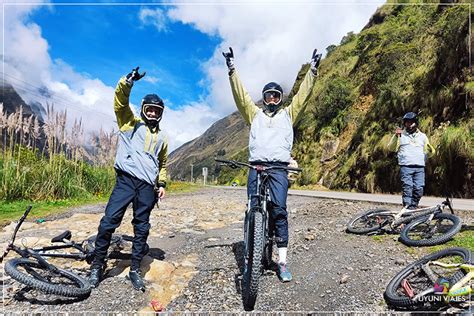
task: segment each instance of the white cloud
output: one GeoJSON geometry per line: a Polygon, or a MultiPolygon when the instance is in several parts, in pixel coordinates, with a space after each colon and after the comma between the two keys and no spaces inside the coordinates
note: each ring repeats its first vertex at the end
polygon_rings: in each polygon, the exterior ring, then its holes
{"type": "Polygon", "coordinates": [[[154,84],[160,81],[160,79],[156,77],[152,76],[145,75],[147,76],[143,77],[143,80],[152,84],[154,84]]]}
{"type": "Polygon", "coordinates": [[[332,44],[338,44],[342,37],[350,31],[358,32],[367,22],[378,6],[385,2],[381,0],[360,5],[353,1],[332,1],[331,3],[299,2],[295,4],[288,1],[260,1],[256,2],[248,0],[225,4],[221,2],[214,5],[178,5],[167,12],[171,20],[188,24],[208,35],[222,37],[222,43],[215,51],[211,59],[206,62],[203,67],[207,76],[206,80],[210,93],[206,100],[214,110],[221,114],[227,114],[235,109],[228,81],[227,70],[221,52],[232,46],[234,50],[236,67],[245,86],[255,101],[261,98],[261,88],[270,81],[280,82],[286,92],[290,90],[301,65],[309,61],[314,47],[324,54],[326,47],[332,44]]]}
{"type": "Polygon", "coordinates": [[[101,127],[107,130],[116,129],[115,117],[111,103],[113,99],[114,88],[106,85],[98,79],[92,78],[85,74],[78,73],[69,65],[60,59],[52,60],[49,54],[48,42],[42,35],[40,26],[30,21],[28,16],[40,6],[30,5],[5,5],[4,37],[4,46],[5,58],[4,69],[5,79],[8,83],[12,84],[26,102],[39,102],[44,105],[48,102],[53,104],[56,111],[67,109],[69,125],[76,119],[82,118],[83,125],[86,132],[97,130],[101,127]]]}
{"type": "MultiPolygon", "coordinates": [[[[167,106],[162,123],[164,129],[168,131],[171,150],[198,136],[216,120],[235,110],[228,81],[227,70],[221,52],[232,46],[235,53],[235,63],[242,80],[254,100],[259,100],[262,86],[269,81],[278,81],[288,92],[302,64],[309,61],[313,48],[318,48],[322,53],[329,44],[337,44],[348,31],[358,31],[366,24],[378,5],[382,4],[383,0],[377,0],[371,5],[358,5],[353,1],[341,0],[345,4],[319,4],[299,2],[295,4],[285,1],[261,1],[254,3],[249,0],[225,4],[220,3],[202,5],[190,3],[173,7],[143,8],[138,15],[144,25],[151,25],[160,31],[166,32],[171,22],[185,23],[210,36],[219,36],[222,40],[221,45],[215,49],[213,56],[201,66],[207,76],[201,80],[202,85],[208,87],[209,94],[198,98],[195,103],[184,105],[175,111],[167,106]]],[[[51,93],[57,109],[68,108],[68,114],[71,119],[81,116],[87,129],[96,129],[101,125],[107,129],[116,127],[111,102],[115,88],[106,85],[98,79],[79,73],[62,60],[54,60],[50,57],[48,43],[42,36],[40,26],[28,20],[28,16],[37,7],[33,5],[11,6],[5,6],[5,67],[6,79],[13,78],[13,84],[23,88],[22,96],[28,101],[38,100],[37,91],[31,91],[33,87],[46,87],[51,93]]],[[[147,76],[143,79],[154,84],[157,78],[147,76]]]]}
{"type": "Polygon", "coordinates": [[[162,129],[168,134],[170,152],[185,143],[195,138],[200,135],[209,127],[210,123],[215,121],[220,118],[220,115],[214,111],[211,107],[204,103],[193,103],[176,110],[166,107],[161,124],[162,129]]]}
{"type": "Polygon", "coordinates": [[[168,19],[164,11],[163,10],[159,8],[155,9],[144,8],[140,10],[139,15],[140,20],[143,24],[144,25],[153,25],[157,30],[161,32],[165,32],[168,31],[167,22],[168,24],[168,19]]]}

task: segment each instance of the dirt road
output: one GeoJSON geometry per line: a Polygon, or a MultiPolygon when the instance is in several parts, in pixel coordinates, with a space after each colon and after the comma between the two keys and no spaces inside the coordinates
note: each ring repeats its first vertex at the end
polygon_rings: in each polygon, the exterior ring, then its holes
{"type": "MultiPolygon", "coordinates": [[[[151,311],[150,300],[156,299],[166,306],[167,311],[203,311],[236,312],[243,311],[239,286],[241,278],[243,238],[243,216],[245,208],[245,191],[208,188],[197,192],[169,196],[152,214],[152,229],[149,240],[151,251],[142,265],[148,288],[145,293],[134,291],[126,277],[129,262],[109,262],[107,277],[92,293],[90,297],[81,301],[72,301],[43,295],[29,290],[2,274],[5,311],[54,312],[92,311],[139,312],[151,311]]],[[[409,248],[398,242],[396,236],[380,236],[374,237],[350,235],[345,232],[345,225],[351,216],[376,204],[359,201],[347,201],[298,196],[290,196],[288,201],[289,209],[290,241],[288,259],[295,281],[281,284],[274,272],[268,271],[262,278],[256,309],[262,311],[350,311],[369,312],[387,310],[382,294],[389,279],[405,265],[424,254],[424,250],[409,248]]],[[[47,219],[46,223],[26,223],[20,232],[21,242],[31,245],[48,244],[50,238],[66,229],[72,230],[74,239],[80,240],[94,234],[103,211],[104,205],[73,209],[66,214],[47,219]]],[[[86,263],[61,261],[57,264],[72,269],[86,277],[88,267],[86,263]]],[[[119,232],[132,234],[130,211],[128,211],[119,232]]],[[[10,225],[4,228],[0,234],[0,246],[3,247],[14,225],[10,225]]],[[[461,215],[465,224],[473,225],[473,214],[466,212],[461,215]]]]}

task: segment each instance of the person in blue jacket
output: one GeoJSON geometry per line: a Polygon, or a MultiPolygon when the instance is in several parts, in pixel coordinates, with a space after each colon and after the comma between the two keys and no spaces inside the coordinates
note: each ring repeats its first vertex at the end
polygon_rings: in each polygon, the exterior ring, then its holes
{"type": "Polygon", "coordinates": [[[140,270],[140,263],[148,251],[147,239],[149,234],[150,226],[149,220],[151,211],[159,198],[163,198],[165,194],[166,180],[166,168],[168,144],[166,138],[159,127],[165,105],[157,94],[148,94],[142,100],[141,104],[140,117],[135,117],[130,107],[129,100],[130,93],[134,83],[142,78],[146,73],[140,74],[137,67],[125,77],[121,78],[115,90],[114,107],[119,129],[119,139],[114,167],[116,172],[116,183],[109,200],[99,226],[95,244],[94,258],[92,262],[89,281],[93,287],[97,287],[101,281],[107,253],[112,235],[121,222],[127,208],[131,202],[133,206],[133,220],[134,234],[129,278],[134,288],[140,290],[144,290],[145,286],[140,270]]]}

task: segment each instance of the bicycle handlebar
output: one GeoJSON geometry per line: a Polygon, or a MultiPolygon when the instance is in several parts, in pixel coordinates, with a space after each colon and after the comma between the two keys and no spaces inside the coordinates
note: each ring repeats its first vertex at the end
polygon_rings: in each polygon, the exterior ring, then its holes
{"type": "Polygon", "coordinates": [[[25,211],[25,212],[19,220],[16,226],[12,235],[11,240],[4,251],[1,257],[0,256],[0,261],[1,263],[11,249],[15,241],[16,235],[20,227],[28,215],[32,208],[32,207],[30,204],[25,211]]]}
{"type": "Polygon", "coordinates": [[[216,157],[215,161],[218,162],[225,164],[231,167],[232,168],[245,167],[259,171],[264,171],[273,169],[277,169],[290,171],[299,172],[304,171],[302,170],[304,169],[285,166],[270,166],[256,165],[252,165],[247,163],[231,160],[217,159],[216,157]]]}
{"type": "Polygon", "coordinates": [[[33,206],[29,205],[26,210],[24,214],[23,214],[15,228],[14,232],[13,232],[11,244],[13,244],[16,237],[16,235],[20,227],[28,215],[32,208],[32,207],[33,206]]]}

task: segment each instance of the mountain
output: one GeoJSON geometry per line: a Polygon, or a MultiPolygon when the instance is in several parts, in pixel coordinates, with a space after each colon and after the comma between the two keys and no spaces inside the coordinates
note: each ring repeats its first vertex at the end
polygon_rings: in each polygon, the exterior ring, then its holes
{"type": "Polygon", "coordinates": [[[214,158],[216,156],[230,157],[248,146],[248,137],[249,129],[239,113],[235,112],[216,122],[199,137],[183,145],[174,151],[169,155],[168,166],[168,171],[173,179],[186,180],[190,180],[191,170],[191,164],[193,164],[193,177],[198,178],[202,173],[202,167],[208,167],[208,174],[212,177],[215,165],[214,158]]]}
{"type": "Polygon", "coordinates": [[[3,111],[8,114],[15,113],[22,105],[23,109],[23,117],[28,117],[33,114],[41,122],[43,122],[43,116],[45,113],[44,109],[41,104],[33,102],[32,104],[27,104],[16,91],[13,86],[6,82],[1,85],[2,92],[0,95],[0,103],[3,103],[3,111]]]}
{"type": "MultiPolygon", "coordinates": [[[[474,170],[474,120],[472,114],[474,83],[474,72],[469,66],[470,61],[469,48],[469,5],[451,5],[460,1],[451,1],[447,6],[441,3],[430,5],[405,5],[405,1],[401,4],[387,4],[379,8],[359,34],[349,33],[341,39],[340,44],[327,47],[327,54],[320,67],[319,74],[308,102],[305,114],[295,127],[295,141],[293,155],[305,171],[298,178],[298,185],[321,184],[332,189],[365,192],[400,192],[400,183],[396,155],[388,151],[386,145],[396,127],[401,125],[401,119],[404,113],[411,111],[418,113],[420,118],[420,128],[428,137],[437,150],[437,154],[427,162],[425,194],[437,195],[451,194],[462,197],[474,197],[474,190],[470,184],[474,170]]],[[[220,150],[224,150],[226,158],[235,157],[246,159],[248,134],[232,133],[223,122],[221,128],[211,128],[203,135],[179,148],[180,158],[173,153],[173,164],[178,164],[177,159],[187,160],[177,168],[173,167],[172,174],[186,175],[191,163],[201,166],[204,161],[221,183],[229,183],[234,177],[245,183],[245,173],[212,167],[213,156],[220,150]],[[210,132],[214,142],[205,142],[210,132]]],[[[303,64],[288,99],[295,94],[309,66],[303,64]]],[[[238,115],[234,112],[231,117],[238,120],[238,115]]],[[[229,116],[216,123],[227,121],[229,116]]]]}

